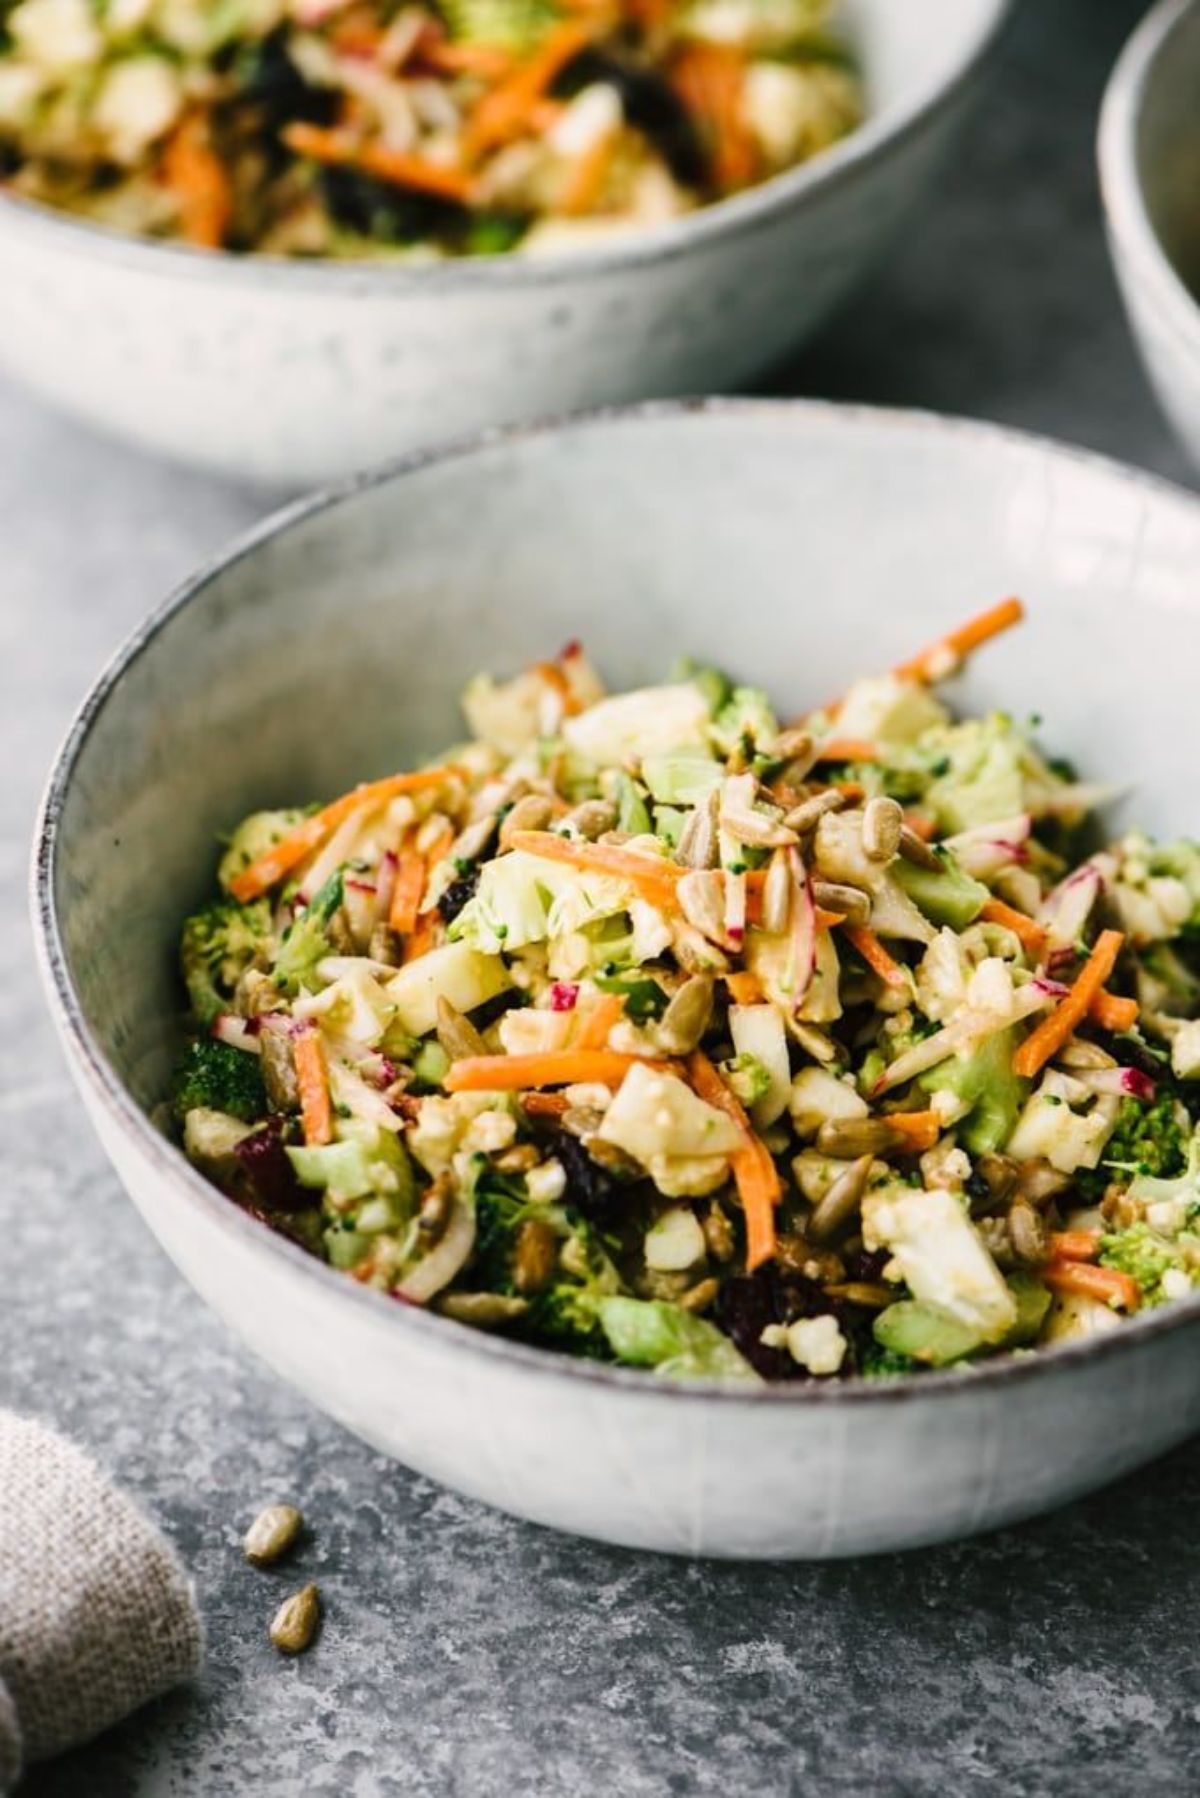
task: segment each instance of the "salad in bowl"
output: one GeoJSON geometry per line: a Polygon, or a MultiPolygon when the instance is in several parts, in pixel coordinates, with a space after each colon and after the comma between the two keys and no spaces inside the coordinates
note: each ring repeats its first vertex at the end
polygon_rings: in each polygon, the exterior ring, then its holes
{"type": "Polygon", "coordinates": [[[1200,847],[1129,834],[1105,844],[1093,817],[1108,795],[1036,746],[1037,722],[1000,713],[955,719],[936,690],[969,654],[1022,616],[1010,599],[903,663],[784,723],[761,692],[685,662],[660,686],[609,695],[578,644],[508,680],[476,677],[462,698],[470,736],[426,766],[369,782],[322,806],[251,814],[224,844],[213,900],[184,923],[180,957],[193,1028],[174,1086],[173,1113],[186,1154],[238,1204],[354,1279],[409,1304],[560,1352],[686,1376],[772,1381],[874,1379],[976,1365],[1079,1335],[1118,1329],[1133,1312],[1186,1297],[1200,1280],[1200,847]]]}

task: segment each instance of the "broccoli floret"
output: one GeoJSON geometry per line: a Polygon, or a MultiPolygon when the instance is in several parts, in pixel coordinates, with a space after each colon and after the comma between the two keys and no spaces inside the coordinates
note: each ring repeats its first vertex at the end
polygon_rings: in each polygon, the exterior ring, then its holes
{"type": "Polygon", "coordinates": [[[274,975],[277,983],[288,996],[296,996],[302,988],[314,983],[318,962],[337,951],[328,933],[328,926],[343,902],[343,872],[340,868],[320,888],[307,907],[284,934],[275,962],[274,975]]]}
{"type": "Polygon", "coordinates": [[[722,1065],[722,1071],[729,1085],[744,1107],[751,1108],[770,1093],[772,1085],[770,1072],[759,1057],[749,1052],[742,1052],[722,1065]]]}
{"type": "Polygon", "coordinates": [[[732,683],[726,675],[719,670],[698,664],[691,657],[684,657],[677,660],[671,671],[670,678],[672,682],[690,682],[699,688],[713,716],[720,712],[730,698],[732,683]]]}
{"type": "Polygon", "coordinates": [[[626,1015],[637,1024],[660,1018],[667,1007],[667,995],[658,982],[650,978],[633,975],[599,974],[594,977],[594,982],[601,991],[618,994],[624,998],[626,1015]]]}
{"type": "MultiPolygon", "coordinates": [[[[1187,1169],[1191,1127],[1173,1092],[1164,1087],[1149,1106],[1130,1097],[1123,1101],[1116,1126],[1108,1142],[1101,1166],[1090,1177],[1091,1186],[1101,1195],[1114,1174],[1174,1179],[1187,1169]]],[[[1088,1175],[1077,1175],[1077,1182],[1087,1187],[1088,1175]]]]}
{"type": "Polygon", "coordinates": [[[747,687],[737,687],[712,721],[708,731],[712,740],[722,755],[730,755],[740,746],[748,744],[754,752],[768,753],[779,733],[779,726],[765,693],[760,690],[747,687]]]}
{"type": "Polygon", "coordinates": [[[872,1341],[861,1352],[858,1371],[866,1378],[889,1378],[923,1371],[922,1364],[909,1356],[872,1341]]]}
{"type": "Polygon", "coordinates": [[[180,947],[181,969],[193,1012],[198,1022],[206,1026],[230,1007],[239,977],[261,952],[265,952],[270,939],[271,919],[269,903],[264,898],[242,906],[230,900],[218,900],[185,920],[180,947]]]}
{"type": "Polygon", "coordinates": [[[244,818],[232,834],[218,867],[218,881],[227,893],[235,878],[287,835],[312,811],[312,807],[256,812],[244,818]]]}
{"type": "Polygon", "coordinates": [[[189,1111],[197,1109],[219,1112],[247,1123],[263,1117],[268,1109],[258,1056],[211,1038],[201,1038],[190,1043],[175,1076],[172,1101],[175,1114],[181,1122],[189,1111]]]}
{"type": "Polygon", "coordinates": [[[1151,1306],[1165,1302],[1170,1295],[1163,1290],[1163,1277],[1172,1269],[1178,1269],[1190,1281],[1194,1280],[1200,1254],[1200,1239],[1188,1231],[1172,1241],[1143,1222],[1138,1222],[1122,1231],[1102,1237],[1099,1258],[1102,1264],[1129,1274],[1136,1280],[1147,1303],[1151,1306]]]}
{"type": "Polygon", "coordinates": [[[990,896],[988,888],[966,874],[948,850],[940,849],[933,851],[942,864],[939,872],[899,858],[890,870],[905,893],[933,923],[950,926],[957,931],[964,930],[978,915],[990,896]]]}

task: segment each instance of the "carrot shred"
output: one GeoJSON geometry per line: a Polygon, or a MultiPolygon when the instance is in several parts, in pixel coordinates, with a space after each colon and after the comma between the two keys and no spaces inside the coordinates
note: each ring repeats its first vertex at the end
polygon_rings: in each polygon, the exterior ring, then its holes
{"type": "Polygon", "coordinates": [[[178,202],[181,234],[187,242],[202,248],[221,249],[233,214],[233,190],[227,171],[212,146],[207,123],[201,115],[193,112],[186,117],[168,140],[163,150],[162,175],[178,202]]]}
{"type": "Polygon", "coordinates": [[[512,848],[586,871],[625,880],[653,905],[668,912],[678,909],[675,890],[678,880],[687,872],[684,868],[629,851],[617,846],[572,841],[549,831],[514,831],[508,841],[512,848]]]}
{"type": "Polygon", "coordinates": [[[910,811],[905,813],[904,822],[922,841],[929,842],[936,836],[937,832],[936,822],[924,815],[910,811]]]}
{"type": "Polygon", "coordinates": [[[1051,1233],[1049,1238],[1052,1255],[1055,1259],[1076,1262],[1092,1262],[1096,1260],[1100,1249],[1101,1234],[1100,1230],[1076,1229],[1051,1233]]]}
{"type": "Polygon", "coordinates": [[[480,100],[467,123],[465,136],[469,156],[475,157],[519,135],[529,122],[531,110],[547,91],[562,68],[591,41],[595,26],[579,20],[564,20],[550,31],[537,49],[480,100]]]}
{"type": "Polygon", "coordinates": [[[875,932],[865,925],[844,925],[843,934],[872,971],[888,984],[897,987],[908,987],[909,979],[907,972],[891,955],[875,932]]]}
{"type": "Polygon", "coordinates": [[[573,1047],[578,1051],[588,1051],[604,1049],[611,1029],[619,1022],[625,1010],[625,1000],[622,995],[610,993],[604,995],[582,1021],[576,1035],[573,1047]]]}
{"type": "Polygon", "coordinates": [[[305,1142],[310,1145],[321,1146],[330,1143],[333,1137],[333,1116],[324,1053],[318,1030],[310,1028],[295,1038],[293,1052],[301,1103],[301,1113],[305,1142]]]}
{"type": "Polygon", "coordinates": [[[392,150],[379,143],[363,142],[347,132],[300,121],[285,125],[280,134],[284,143],[296,154],[325,165],[353,167],[384,183],[464,205],[470,205],[474,194],[474,182],[464,171],[409,154],[392,150]]]}
{"type": "Polygon", "coordinates": [[[1139,1006],[1136,999],[1112,994],[1102,989],[1091,1001],[1088,1012],[1089,1017],[1104,1029],[1114,1033],[1122,1033],[1133,1029],[1137,1023],[1139,1015],[1139,1006]]]}
{"type": "Polygon", "coordinates": [[[888,1113],[882,1120],[908,1139],[907,1146],[914,1152],[922,1153],[932,1148],[942,1133],[943,1124],[939,1114],[931,1110],[902,1113],[888,1113]]]}
{"type": "Polygon", "coordinates": [[[686,46],[676,59],[670,73],[671,83],[711,144],[712,174],[722,192],[746,186],[754,180],[759,163],[755,140],[746,122],[744,105],[745,59],[732,45],[697,41],[686,46]]]}
{"type": "Polygon", "coordinates": [[[1018,937],[1022,944],[1036,959],[1040,959],[1046,948],[1048,937],[1047,931],[1026,914],[998,899],[992,897],[981,908],[979,916],[983,920],[1005,927],[1018,937]]]}
{"type": "Polygon", "coordinates": [[[748,1005],[761,1002],[763,998],[763,989],[758,977],[748,971],[738,971],[725,974],[724,979],[729,995],[733,1002],[740,1005],[748,1005]]]}
{"type": "Polygon", "coordinates": [[[703,1051],[697,1049],[688,1057],[687,1068],[690,1083],[699,1097],[731,1118],[742,1132],[745,1144],[731,1156],[731,1168],[745,1216],[747,1242],[746,1265],[749,1272],[773,1258],[777,1246],[774,1211],[781,1195],[779,1175],[766,1147],[754,1131],[742,1106],[703,1051]]]}
{"type": "Polygon", "coordinates": [[[1038,1025],[1018,1048],[1012,1059],[1013,1071],[1020,1076],[1032,1079],[1066,1041],[1088,1012],[1091,1004],[1112,972],[1124,941],[1123,932],[1106,930],[1101,933],[1087,961],[1070,990],[1053,1011],[1038,1025]]]}
{"type": "Polygon", "coordinates": [[[500,46],[449,41],[430,32],[420,41],[415,54],[418,61],[436,72],[450,75],[468,74],[490,82],[502,81],[511,74],[514,65],[512,55],[500,46]]]}
{"type": "Polygon", "coordinates": [[[565,716],[575,716],[583,709],[580,701],[563,669],[556,662],[544,661],[534,665],[530,671],[552,687],[561,700],[565,716]]]}
{"type": "Polygon", "coordinates": [[[851,802],[862,800],[866,797],[866,788],[862,783],[855,781],[835,781],[828,784],[832,789],[840,792],[851,802]]]}
{"type": "Polygon", "coordinates": [[[981,612],[908,660],[896,666],[892,671],[898,678],[929,684],[941,679],[973,651],[1022,620],[1025,614],[1023,603],[1013,596],[981,612]]]}
{"type": "Polygon", "coordinates": [[[632,1066],[640,1062],[644,1065],[663,1068],[667,1063],[646,1061],[638,1057],[605,1050],[569,1049],[539,1053],[469,1057],[454,1062],[442,1082],[446,1091],[522,1091],[530,1088],[593,1082],[608,1085],[618,1085],[632,1066]]]}
{"type": "Polygon", "coordinates": [[[1141,1292],[1137,1282],[1131,1275],[1119,1270],[1074,1260],[1061,1259],[1052,1261],[1039,1270],[1041,1279],[1052,1291],[1089,1297],[1128,1311],[1137,1311],[1141,1302],[1141,1292]]]}
{"type": "Polygon", "coordinates": [[[414,848],[405,848],[399,855],[388,920],[390,927],[402,936],[409,936],[417,927],[420,905],[427,878],[427,865],[424,856],[414,848]]]}
{"type": "Polygon", "coordinates": [[[578,159],[565,182],[558,199],[558,209],[565,217],[582,217],[594,212],[598,207],[612,163],[617,141],[617,133],[610,131],[600,134],[578,159]]]}
{"type": "Polygon", "coordinates": [[[864,739],[831,737],[819,745],[818,760],[824,762],[876,762],[880,760],[880,750],[876,744],[864,739]]]}
{"type": "Polygon", "coordinates": [[[379,806],[398,796],[435,787],[461,771],[454,765],[446,764],[363,784],[342,796],[302,822],[231,881],[230,888],[233,897],[243,903],[256,898],[283,879],[293,868],[315,851],[338,826],[360,806],[379,806]]]}
{"type": "Polygon", "coordinates": [[[406,965],[418,959],[436,946],[437,938],[437,912],[428,912],[419,916],[415,927],[405,942],[402,965],[406,965]]]}

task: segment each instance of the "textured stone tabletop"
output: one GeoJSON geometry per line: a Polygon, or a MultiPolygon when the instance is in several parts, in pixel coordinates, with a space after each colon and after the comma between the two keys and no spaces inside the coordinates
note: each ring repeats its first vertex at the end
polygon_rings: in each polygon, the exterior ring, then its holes
{"type": "MultiPolygon", "coordinates": [[[[571,1541],[485,1511],[384,1462],[313,1411],[246,1356],[178,1278],[121,1195],[71,1094],[36,988],[23,897],[28,834],[39,780],[74,703],[102,660],[163,590],[261,510],[262,499],[151,464],[62,423],[5,388],[0,400],[0,1106],[5,1152],[0,1201],[0,1398],[66,1426],[163,1520],[194,1571],[210,1634],[207,1678],[27,1781],[28,1798],[240,1798],[240,1794],[382,1795],[743,1794],[1181,1793],[1200,1787],[1200,1706],[1195,1617],[1200,1568],[1200,1442],[1111,1491],[1039,1523],[939,1552],[814,1568],[675,1563],[571,1541]],[[269,1496],[298,1497],[316,1528],[298,1566],[324,1585],[329,1617],[316,1652],[285,1664],[265,1644],[265,1623],[282,1580],[246,1569],[235,1546],[248,1517],[269,1496]]],[[[1118,308],[1101,241],[1090,145],[1102,76],[1141,8],[1130,0],[1027,0],[993,82],[930,211],[889,266],[785,375],[783,388],[987,415],[1080,441],[1179,478],[1185,469],[1147,394],[1118,308]]]]}

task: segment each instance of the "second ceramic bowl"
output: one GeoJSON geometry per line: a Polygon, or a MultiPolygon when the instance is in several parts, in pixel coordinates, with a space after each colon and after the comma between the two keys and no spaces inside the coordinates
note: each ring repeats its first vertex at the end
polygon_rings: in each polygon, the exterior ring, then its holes
{"type": "Polygon", "coordinates": [[[863,128],[812,162],[733,199],[609,249],[541,262],[501,256],[420,269],[243,258],[128,240],[0,194],[0,360],[34,389],[92,423],[160,453],[269,484],[310,484],[447,435],[596,403],[728,388],[766,367],[821,320],[920,201],[1010,0],[849,0],[843,15],[864,62],[870,115],[863,128]]]}

